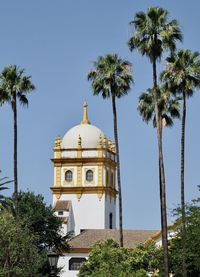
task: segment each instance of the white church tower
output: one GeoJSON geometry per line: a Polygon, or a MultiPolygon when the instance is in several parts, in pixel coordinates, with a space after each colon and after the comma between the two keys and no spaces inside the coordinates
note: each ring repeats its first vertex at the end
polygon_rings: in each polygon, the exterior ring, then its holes
{"type": "Polygon", "coordinates": [[[87,113],[87,104],[85,101],[84,106],[83,118],[80,124],[72,128],[64,135],[63,140],[59,137],[55,139],[54,154],[53,162],[54,166],[54,183],[52,188],[53,196],[53,205],[55,208],[57,216],[62,217],[64,230],[65,233],[71,231],[76,236],[86,229],[111,229],[116,228],[116,198],[117,192],[115,187],[116,171],[116,163],[115,144],[109,139],[107,139],[103,132],[98,128],[90,124],[87,113]]]}

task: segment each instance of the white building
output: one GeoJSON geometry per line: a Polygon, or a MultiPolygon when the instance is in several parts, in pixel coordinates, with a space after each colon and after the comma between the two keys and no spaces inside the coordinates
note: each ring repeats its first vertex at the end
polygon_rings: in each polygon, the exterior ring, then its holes
{"type": "MultiPolygon", "coordinates": [[[[63,234],[69,232],[73,233],[74,237],[70,242],[71,248],[59,258],[58,266],[64,267],[62,277],[68,277],[77,276],[80,265],[87,257],[92,245],[95,241],[110,238],[118,240],[118,232],[116,229],[116,199],[117,195],[116,186],[116,162],[115,145],[112,140],[108,139],[100,129],[90,124],[87,113],[87,105],[85,101],[84,106],[83,118],[80,124],[72,128],[64,135],[63,140],[59,137],[55,138],[54,155],[53,161],[54,167],[54,183],[52,188],[53,196],[53,205],[55,208],[57,216],[63,218],[63,234]]],[[[146,240],[155,231],[124,231],[124,246],[131,247],[138,243],[146,240]]]]}

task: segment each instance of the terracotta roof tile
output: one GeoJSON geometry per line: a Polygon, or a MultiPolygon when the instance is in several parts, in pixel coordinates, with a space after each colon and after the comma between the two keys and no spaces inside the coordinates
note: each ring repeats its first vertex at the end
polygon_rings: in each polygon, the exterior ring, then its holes
{"type": "Polygon", "coordinates": [[[69,211],[70,205],[71,205],[71,201],[58,200],[56,203],[55,207],[54,208],[56,211],[61,210],[65,211],[69,211]]]}
{"type": "MultiPolygon", "coordinates": [[[[113,239],[119,243],[119,231],[115,229],[90,229],[82,231],[78,236],[76,236],[69,241],[71,248],[84,248],[88,249],[92,247],[92,246],[96,241],[100,241],[109,239],[113,239]]],[[[159,231],[153,230],[124,230],[123,234],[124,236],[124,247],[131,248],[135,247],[137,244],[142,243],[146,241],[151,238],[154,234],[158,232],[159,231]]]]}

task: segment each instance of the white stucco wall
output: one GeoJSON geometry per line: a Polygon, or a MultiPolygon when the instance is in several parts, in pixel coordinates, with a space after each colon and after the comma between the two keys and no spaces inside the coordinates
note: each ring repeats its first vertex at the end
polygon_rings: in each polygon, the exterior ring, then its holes
{"type": "Polygon", "coordinates": [[[60,277],[77,277],[78,271],[74,271],[73,269],[73,271],[69,270],[69,260],[72,258],[86,258],[86,259],[88,258],[88,254],[87,253],[75,254],[70,253],[68,254],[63,254],[63,256],[59,257],[58,263],[58,267],[61,267],[62,269],[62,273],[61,271],[60,277]]]}
{"type": "Polygon", "coordinates": [[[117,228],[116,227],[116,202],[113,197],[107,196],[105,200],[105,228],[108,229],[109,229],[110,225],[109,218],[110,213],[112,213],[113,217],[113,223],[112,221],[113,229],[117,228]]]}
{"type": "Polygon", "coordinates": [[[70,194],[66,195],[62,195],[59,200],[70,200],[72,204],[72,210],[74,221],[75,236],[76,235],[78,235],[82,229],[104,229],[105,227],[105,195],[103,195],[101,200],[100,201],[97,195],[98,194],[83,194],[80,199],[81,200],[78,200],[76,195],[70,194]]]}

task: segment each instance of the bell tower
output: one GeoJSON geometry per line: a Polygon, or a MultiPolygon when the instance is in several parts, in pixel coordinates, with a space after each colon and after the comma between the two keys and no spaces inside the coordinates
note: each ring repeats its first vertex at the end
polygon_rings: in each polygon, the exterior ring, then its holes
{"type": "Polygon", "coordinates": [[[56,211],[55,214],[63,219],[63,226],[65,232],[73,231],[75,236],[85,229],[103,229],[116,228],[116,200],[117,192],[115,187],[116,181],[116,161],[115,144],[111,140],[107,138],[101,130],[91,124],[88,118],[87,104],[85,100],[84,104],[83,117],[80,124],[72,128],[64,135],[63,140],[59,137],[55,138],[54,153],[54,157],[52,160],[54,167],[54,183],[52,188],[53,198],[53,205],[56,211]]]}

